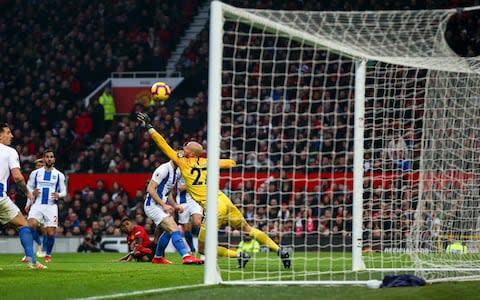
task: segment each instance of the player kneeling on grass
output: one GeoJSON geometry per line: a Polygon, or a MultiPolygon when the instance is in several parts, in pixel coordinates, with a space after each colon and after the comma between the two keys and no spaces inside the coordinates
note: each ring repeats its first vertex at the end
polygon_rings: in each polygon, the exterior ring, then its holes
{"type": "Polygon", "coordinates": [[[139,262],[148,262],[152,260],[156,245],[152,243],[147,233],[143,227],[135,224],[126,217],[121,220],[121,230],[127,234],[127,241],[129,252],[127,255],[118,260],[127,262],[134,259],[139,262]]]}
{"type": "Polygon", "coordinates": [[[165,250],[171,238],[174,246],[178,252],[182,257],[183,264],[202,264],[205,262],[189,254],[184,244],[181,232],[179,231],[178,226],[171,215],[177,210],[182,214],[183,208],[175,203],[170,194],[178,179],[179,173],[172,160],[159,166],[154,172],[147,188],[147,195],[144,204],[144,210],[147,216],[153,220],[156,225],[158,230],[162,229],[164,231],[159,239],[152,263],[159,264],[169,264],[173,263],[164,257],[165,250]]]}

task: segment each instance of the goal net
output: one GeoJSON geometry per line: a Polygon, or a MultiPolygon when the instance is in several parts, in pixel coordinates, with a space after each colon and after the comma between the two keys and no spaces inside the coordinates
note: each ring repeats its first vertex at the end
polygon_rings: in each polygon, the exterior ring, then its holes
{"type": "MultiPolygon", "coordinates": [[[[216,230],[208,223],[217,213],[207,210],[207,270],[218,266],[220,277],[212,281],[235,284],[274,283],[360,283],[373,279],[380,280],[387,274],[415,273],[431,281],[470,279],[480,275],[480,210],[479,206],[480,144],[478,140],[480,127],[480,66],[478,58],[461,58],[451,51],[444,39],[445,26],[455,10],[353,12],[319,12],[240,9],[213,1],[212,8],[210,51],[208,157],[213,166],[218,157],[236,159],[238,167],[216,174],[209,167],[209,183],[219,181],[220,188],[242,212],[251,225],[262,230],[291,252],[292,268],[285,270],[276,254],[261,246],[258,251],[252,250],[251,258],[245,268],[238,268],[236,259],[219,258],[212,262],[208,254],[217,244],[208,244],[208,236],[215,236],[216,230]],[[446,248],[453,243],[464,245],[464,253],[453,252],[446,248]]],[[[219,226],[218,243],[231,248],[249,240],[227,223],[219,226]]],[[[209,187],[209,205],[216,200],[215,187],[209,187]]]]}

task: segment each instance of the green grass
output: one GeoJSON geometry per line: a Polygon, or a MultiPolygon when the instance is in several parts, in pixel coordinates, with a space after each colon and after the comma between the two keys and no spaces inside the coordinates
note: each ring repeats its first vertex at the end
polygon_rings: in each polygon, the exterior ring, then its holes
{"type": "MultiPolygon", "coordinates": [[[[176,265],[153,265],[149,263],[119,263],[111,261],[121,256],[118,254],[55,254],[48,270],[31,270],[20,262],[21,255],[0,255],[0,299],[64,299],[107,295],[144,290],[202,284],[203,266],[182,266],[177,255],[169,255],[169,259],[175,260],[176,265]]],[[[239,299],[243,300],[266,299],[364,299],[372,300],[381,299],[449,299],[461,297],[463,299],[476,299],[478,295],[478,283],[472,282],[463,283],[445,283],[416,288],[398,288],[373,290],[363,287],[343,286],[339,287],[299,286],[212,286],[159,292],[151,294],[130,296],[126,299],[239,299]]],[[[230,272],[223,271],[224,278],[230,273],[230,279],[253,278],[253,269],[263,275],[266,268],[272,273],[282,274],[282,279],[294,278],[300,280],[306,277],[301,272],[306,264],[302,258],[304,254],[298,253],[292,271],[281,270],[278,260],[272,257],[261,256],[249,263],[245,273],[237,272],[235,260],[220,259],[222,269],[227,268],[230,272]]],[[[336,257],[335,263],[343,269],[344,261],[336,257]]],[[[322,260],[322,264],[333,265],[326,260],[322,260]]]]}

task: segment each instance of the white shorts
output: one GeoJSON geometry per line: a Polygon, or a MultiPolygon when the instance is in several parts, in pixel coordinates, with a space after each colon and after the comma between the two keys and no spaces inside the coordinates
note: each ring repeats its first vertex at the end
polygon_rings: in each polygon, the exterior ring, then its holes
{"type": "Polygon", "coordinates": [[[9,223],[12,219],[16,217],[16,216],[20,211],[19,209],[11,199],[7,196],[0,198],[0,224],[4,224],[9,223]]]}
{"type": "Polygon", "coordinates": [[[169,214],[160,206],[152,199],[148,200],[147,198],[144,203],[144,211],[147,216],[148,217],[152,219],[156,226],[159,226],[165,218],[169,216],[169,214]]]}
{"type": "Polygon", "coordinates": [[[28,219],[35,219],[46,227],[58,227],[58,206],[55,204],[51,205],[39,204],[34,203],[31,208],[28,215],[28,219]]]}
{"type": "Polygon", "coordinates": [[[190,219],[192,215],[197,214],[203,215],[203,210],[199,204],[191,198],[189,198],[186,203],[179,204],[183,207],[184,211],[183,212],[178,214],[178,223],[181,224],[185,224],[190,223],[190,219]]]}

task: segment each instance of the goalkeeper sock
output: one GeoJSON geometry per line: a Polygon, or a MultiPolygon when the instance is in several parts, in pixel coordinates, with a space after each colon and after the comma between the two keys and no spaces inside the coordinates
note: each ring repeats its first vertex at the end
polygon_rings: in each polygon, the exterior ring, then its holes
{"type": "Polygon", "coordinates": [[[191,231],[186,231],[188,232],[184,232],[184,236],[187,243],[190,248],[191,252],[193,253],[197,252],[196,251],[193,241],[193,236],[191,231]]]}
{"type": "Polygon", "coordinates": [[[171,237],[171,234],[167,232],[163,232],[158,241],[158,242],[155,253],[155,257],[164,257],[166,247],[167,247],[171,237]]]}
{"type": "Polygon", "coordinates": [[[183,257],[189,254],[186,248],[182,238],[182,233],[181,235],[180,231],[176,231],[171,233],[172,238],[172,242],[179,253],[182,257],[183,257]]]}
{"type": "Polygon", "coordinates": [[[257,229],[252,227],[249,233],[249,236],[254,239],[255,239],[261,244],[266,246],[270,249],[276,252],[279,250],[279,247],[268,235],[261,231],[257,229]]]}
{"type": "Polygon", "coordinates": [[[25,252],[25,255],[29,258],[31,263],[34,264],[36,263],[36,259],[34,253],[33,244],[33,240],[31,231],[30,227],[26,226],[25,226],[21,228],[20,227],[19,234],[20,240],[25,252]]]}
{"type": "Polygon", "coordinates": [[[225,248],[225,247],[218,246],[217,249],[218,256],[222,257],[226,257],[235,258],[237,257],[237,251],[225,248]]]}

